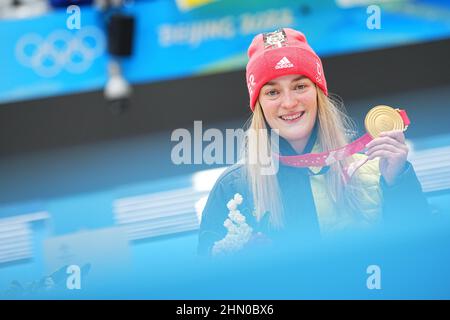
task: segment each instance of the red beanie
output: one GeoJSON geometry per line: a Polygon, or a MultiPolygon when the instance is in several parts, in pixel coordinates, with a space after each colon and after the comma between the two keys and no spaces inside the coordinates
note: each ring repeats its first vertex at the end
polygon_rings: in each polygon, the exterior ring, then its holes
{"type": "Polygon", "coordinates": [[[271,33],[259,34],[255,36],[248,50],[248,54],[249,60],[246,69],[246,76],[250,99],[250,106],[253,111],[262,86],[271,80],[281,76],[294,74],[305,75],[328,95],[326,81],[320,59],[308,44],[305,37],[301,32],[288,28],[284,28],[271,33]]]}

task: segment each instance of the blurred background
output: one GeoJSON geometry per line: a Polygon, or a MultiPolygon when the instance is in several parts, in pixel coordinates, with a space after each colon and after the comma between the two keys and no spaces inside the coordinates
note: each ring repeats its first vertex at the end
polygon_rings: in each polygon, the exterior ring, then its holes
{"type": "MultiPolygon", "coordinates": [[[[171,141],[171,133],[179,127],[193,132],[194,121],[202,121],[203,131],[209,128],[241,128],[250,115],[245,77],[246,50],[255,34],[289,26],[302,31],[323,62],[329,91],[342,97],[348,112],[363,131],[364,116],[372,106],[383,104],[406,109],[412,122],[406,134],[412,150],[410,156],[436,217],[450,217],[450,132],[447,119],[450,113],[450,2],[435,0],[366,1],[362,0],[322,0],[318,1],[270,0],[0,0],[0,297],[29,297],[64,283],[65,267],[75,263],[92,279],[111,279],[111,274],[154,275],[163,270],[174,279],[185,279],[179,262],[195,263],[197,238],[201,210],[209,191],[226,164],[174,165],[170,154],[176,142],[171,141]]],[[[141,294],[100,290],[91,297],[169,297],[151,286],[139,288],[141,294]]],[[[439,290],[431,286],[424,292],[450,296],[448,275],[445,281],[439,280],[439,290]]],[[[214,290],[206,295],[181,289],[172,283],[181,298],[201,297],[215,298],[214,290]]],[[[401,297],[410,289],[406,282],[394,293],[401,297]]]]}

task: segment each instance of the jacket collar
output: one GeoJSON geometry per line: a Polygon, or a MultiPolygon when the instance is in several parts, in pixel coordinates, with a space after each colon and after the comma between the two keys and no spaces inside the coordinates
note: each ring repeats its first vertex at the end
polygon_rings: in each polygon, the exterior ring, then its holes
{"type": "Polygon", "coordinates": [[[318,149],[319,147],[317,141],[317,134],[318,128],[317,121],[313,128],[312,132],[308,141],[302,153],[297,153],[295,150],[287,140],[279,136],[278,135],[279,143],[279,151],[280,155],[287,156],[289,156],[305,154],[313,152],[313,149],[318,149]]]}
{"type": "MultiPolygon", "coordinates": [[[[317,138],[318,132],[318,122],[316,121],[309,139],[302,153],[297,153],[295,150],[287,140],[283,138],[278,135],[279,147],[279,154],[285,156],[289,156],[305,154],[310,153],[317,153],[322,152],[317,138]]],[[[310,174],[314,175],[323,174],[327,172],[330,166],[326,166],[324,167],[308,167],[310,174]]],[[[271,131],[271,135],[272,134],[276,135],[276,133],[271,131]]]]}

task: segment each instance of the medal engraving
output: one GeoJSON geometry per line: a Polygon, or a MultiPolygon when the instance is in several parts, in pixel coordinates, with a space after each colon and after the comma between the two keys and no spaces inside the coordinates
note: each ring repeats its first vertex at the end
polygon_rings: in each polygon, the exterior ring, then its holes
{"type": "Polygon", "coordinates": [[[370,134],[372,138],[377,138],[381,132],[396,130],[404,130],[404,124],[402,119],[398,111],[389,106],[382,105],[374,107],[370,110],[366,116],[365,121],[365,125],[366,131],[370,134]]]}

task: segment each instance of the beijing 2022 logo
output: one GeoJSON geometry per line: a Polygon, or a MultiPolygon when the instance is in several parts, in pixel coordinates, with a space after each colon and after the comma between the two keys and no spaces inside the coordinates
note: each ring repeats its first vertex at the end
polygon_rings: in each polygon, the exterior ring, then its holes
{"type": "Polygon", "coordinates": [[[26,34],[19,39],[15,48],[15,55],[18,62],[25,66],[30,68],[38,75],[44,77],[54,77],[64,70],[70,73],[77,74],[83,73],[89,69],[93,63],[93,61],[105,52],[105,37],[103,33],[99,28],[92,26],[83,26],[83,28],[75,33],[63,29],[54,31],[45,38],[35,33],[30,33],[26,34]]]}

